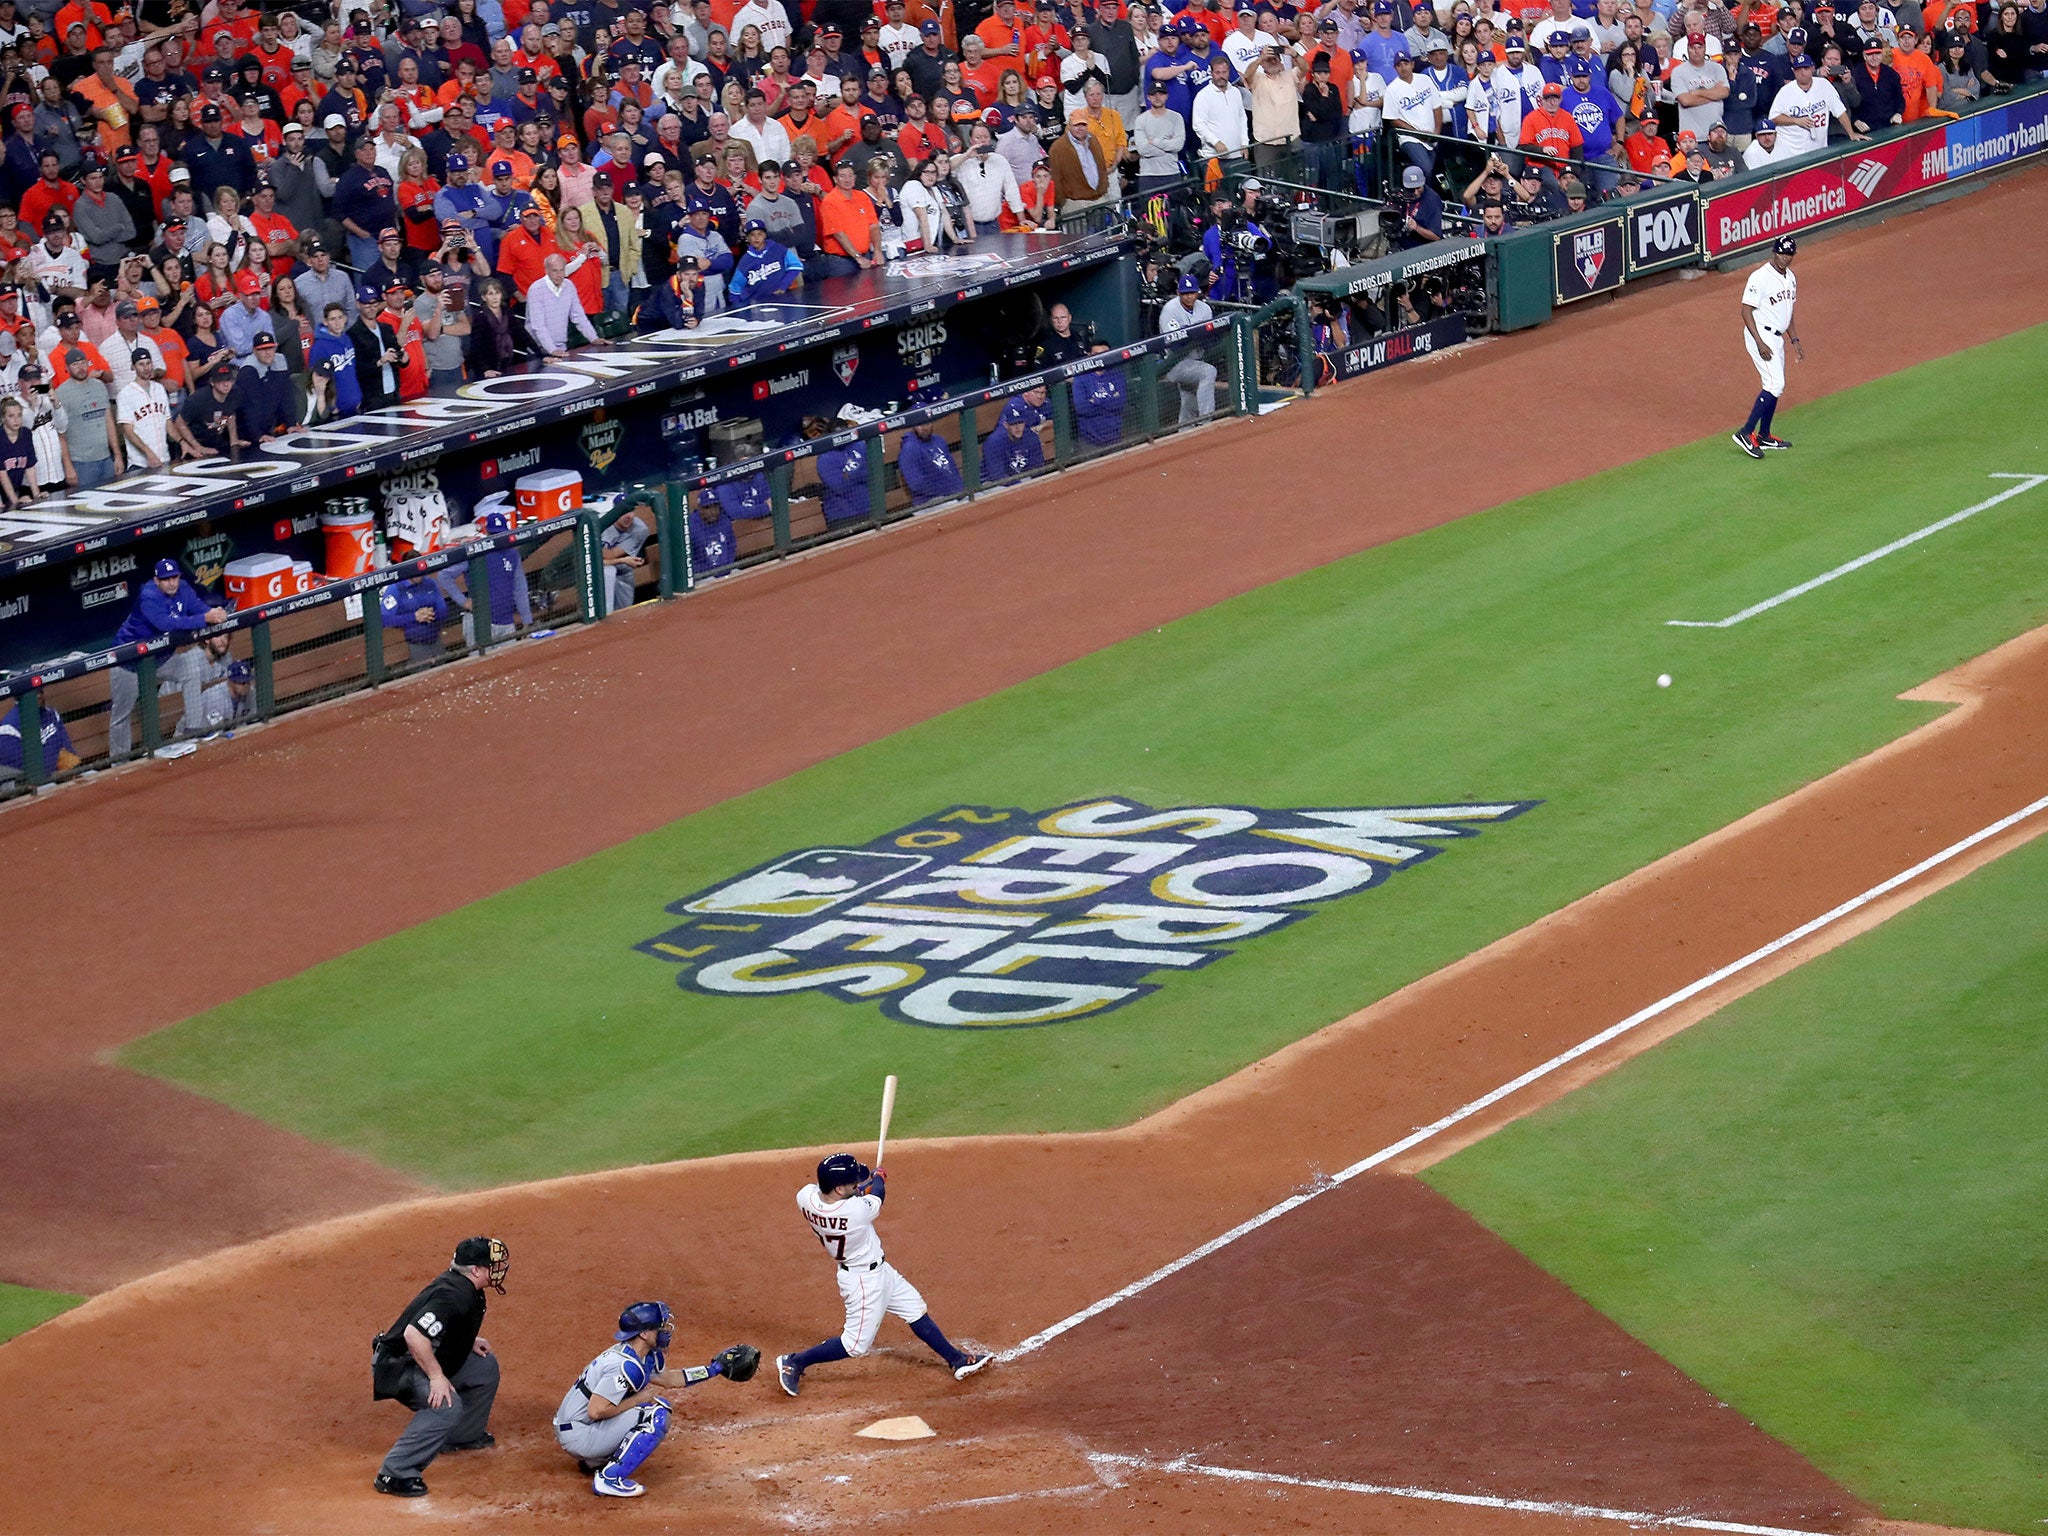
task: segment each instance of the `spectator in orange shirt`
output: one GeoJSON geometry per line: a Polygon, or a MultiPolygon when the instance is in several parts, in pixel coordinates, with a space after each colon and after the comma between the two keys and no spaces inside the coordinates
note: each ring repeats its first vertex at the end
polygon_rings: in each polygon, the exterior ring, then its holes
{"type": "Polygon", "coordinates": [[[39,155],[39,180],[31,184],[21,197],[19,207],[21,225],[28,230],[43,230],[50,213],[54,211],[63,215],[66,229],[71,225],[71,212],[80,195],[77,186],[61,177],[57,151],[46,149],[39,155]]]}
{"type": "Polygon", "coordinates": [[[1890,61],[1899,78],[1904,102],[1903,121],[1910,123],[1937,110],[1944,83],[1941,67],[1925,50],[1924,39],[1914,24],[1901,16],[1896,27],[1897,40],[1890,61]]]}
{"type": "Polygon", "coordinates": [[[878,215],[872,201],[855,188],[855,171],[850,159],[841,159],[834,169],[834,188],[819,199],[816,218],[823,271],[828,276],[849,276],[879,264],[878,215]]]}
{"type": "Polygon", "coordinates": [[[70,88],[73,95],[87,104],[95,123],[101,152],[110,157],[115,150],[130,144],[138,99],[129,83],[115,74],[113,49],[101,45],[94,48],[91,55],[91,72],[77,79],[70,88]]]}
{"type": "Polygon", "coordinates": [[[1658,124],[1653,116],[1638,121],[1636,128],[1624,141],[1624,149],[1629,166],[1639,172],[1648,173],[1659,155],[1670,156],[1671,146],[1658,131],[1658,124]]]}
{"type": "Polygon", "coordinates": [[[860,102],[861,81],[850,72],[840,83],[840,101],[824,118],[820,127],[824,156],[835,164],[848,148],[859,139],[861,120],[873,114],[872,110],[860,102]]]}
{"type": "Polygon", "coordinates": [[[1561,109],[1562,87],[1554,81],[1543,86],[1541,105],[1525,115],[1521,126],[1519,142],[1522,147],[1552,158],[1543,167],[1553,177],[1560,168],[1555,162],[1579,158],[1583,148],[1583,134],[1574,118],[1561,109]]]}
{"type": "Polygon", "coordinates": [[[513,283],[522,302],[530,285],[544,273],[546,257],[555,249],[553,240],[547,237],[541,209],[530,202],[521,210],[518,227],[506,234],[500,244],[497,270],[513,283]]]}
{"type": "Polygon", "coordinates": [[[104,28],[112,24],[112,12],[99,0],[69,0],[55,12],[51,25],[51,38],[63,39],[73,24],[83,22],[86,27],[86,43],[89,48],[96,48],[104,42],[104,28]]]}
{"type": "Polygon", "coordinates": [[[1018,17],[1016,0],[997,0],[994,13],[975,28],[972,36],[981,40],[983,55],[992,58],[1005,58],[1011,61],[1011,67],[1021,68],[1021,61],[1026,51],[1025,27],[1018,17]]]}
{"type": "Polygon", "coordinates": [[[1001,78],[1005,70],[1015,68],[1013,63],[1005,59],[990,60],[978,35],[971,35],[963,39],[959,74],[962,82],[974,95],[980,108],[992,105],[998,100],[1001,78]]]}

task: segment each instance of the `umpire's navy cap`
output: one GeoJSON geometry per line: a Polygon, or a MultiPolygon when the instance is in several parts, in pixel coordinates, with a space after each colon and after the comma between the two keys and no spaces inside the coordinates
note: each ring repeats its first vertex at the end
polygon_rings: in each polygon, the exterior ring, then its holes
{"type": "Polygon", "coordinates": [[[1779,236],[1774,243],[1773,248],[1774,253],[1788,255],[1796,254],[1797,248],[1797,241],[1791,236],[1779,236]]]}

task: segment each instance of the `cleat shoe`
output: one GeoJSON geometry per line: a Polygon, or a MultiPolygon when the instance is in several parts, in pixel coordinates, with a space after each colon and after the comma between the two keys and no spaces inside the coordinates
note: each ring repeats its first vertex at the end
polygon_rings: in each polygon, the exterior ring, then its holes
{"type": "Polygon", "coordinates": [[[599,1495],[621,1498],[634,1498],[645,1494],[644,1486],[627,1477],[610,1475],[608,1469],[599,1471],[593,1478],[593,1492],[599,1495]]]}
{"type": "Polygon", "coordinates": [[[404,1498],[424,1497],[429,1491],[423,1479],[417,1476],[407,1477],[397,1477],[380,1473],[376,1478],[373,1486],[377,1492],[404,1498]]]}
{"type": "Polygon", "coordinates": [[[956,1367],[953,1372],[956,1380],[963,1380],[994,1363],[995,1357],[993,1353],[983,1351],[970,1355],[962,1364],[956,1367]]]}
{"type": "Polygon", "coordinates": [[[787,1395],[794,1397],[798,1395],[801,1372],[792,1362],[789,1355],[781,1355],[776,1358],[775,1364],[778,1381],[782,1389],[787,1395]]]}
{"type": "Polygon", "coordinates": [[[1763,449],[1751,434],[1738,432],[1732,435],[1732,441],[1744,452],[1753,459],[1762,459],[1763,449]]]}
{"type": "Polygon", "coordinates": [[[1759,436],[1758,445],[1764,450],[1784,450],[1794,446],[1787,440],[1773,436],[1759,436]]]}
{"type": "Polygon", "coordinates": [[[447,1452],[466,1452],[486,1450],[494,1447],[496,1443],[495,1436],[487,1432],[474,1439],[461,1442],[450,1442],[442,1448],[447,1452]]]}

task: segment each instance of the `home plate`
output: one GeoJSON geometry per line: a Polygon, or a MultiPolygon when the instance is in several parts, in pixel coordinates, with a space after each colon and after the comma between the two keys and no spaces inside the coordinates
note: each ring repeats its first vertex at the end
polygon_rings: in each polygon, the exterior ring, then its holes
{"type": "Polygon", "coordinates": [[[858,1436],[884,1440],[901,1441],[935,1437],[935,1431],[920,1417],[914,1415],[905,1417],[891,1418],[878,1421],[856,1432],[858,1436]]]}

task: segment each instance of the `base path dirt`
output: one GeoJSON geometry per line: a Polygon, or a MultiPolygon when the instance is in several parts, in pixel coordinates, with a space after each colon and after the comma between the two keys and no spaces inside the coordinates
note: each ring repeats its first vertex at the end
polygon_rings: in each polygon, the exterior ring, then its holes
{"type": "MultiPolygon", "coordinates": [[[[1735,338],[1740,275],[1719,273],[1577,312],[1561,322],[1332,390],[1280,412],[1060,478],[552,641],[298,717],[171,764],[150,764],[0,814],[0,932],[39,936],[0,1013],[0,1094],[10,1176],[0,1183],[0,1280],[89,1291],[328,1212],[376,1206],[410,1187],[393,1175],[179,1093],[111,1081],[99,1056],[154,1029],[1184,614],[1372,545],[1684,442],[1746,408],[1754,378],[1735,338]],[[1626,403],[1580,432],[1518,432],[1513,452],[1461,453],[1476,404],[1542,401],[1566,382],[1578,400],[1626,403]],[[1397,434],[1417,479],[1322,475],[1329,451],[1383,433],[1397,434]],[[1682,340],[1688,370],[1645,369],[1644,359],[1682,340]],[[519,837],[504,837],[506,804],[520,805],[519,837]]],[[[2048,287],[2038,282],[2048,173],[2029,172],[1939,207],[1811,245],[1801,258],[1801,326],[1812,362],[1795,373],[1795,403],[2048,319],[2048,287]],[[1945,289],[1940,326],[1872,325],[1869,295],[1895,289],[1898,273],[1957,272],[1972,279],[1945,289]]]]}
{"type": "MultiPolygon", "coordinates": [[[[875,1357],[817,1370],[793,1403],[771,1385],[711,1383],[684,1398],[685,1427],[652,1463],[645,1502],[604,1510],[619,1529],[996,1531],[1060,1525],[1077,1531],[1396,1530],[1421,1533],[1621,1530],[1590,1507],[1822,1532],[1875,1530],[1869,1511],[1410,1177],[1387,1169],[1327,1191],[1019,1359],[958,1385],[893,1324],[875,1357]],[[1219,1482],[1175,1464],[1187,1458],[1242,1473],[1491,1500],[1475,1507],[1346,1488],[1219,1482]],[[935,1440],[880,1446],[853,1434],[872,1420],[914,1412],[938,1432],[935,1440]],[[1503,1513],[1504,1500],[1528,1501],[1552,1513],[1503,1513]]],[[[514,1271],[487,1330],[506,1366],[493,1451],[436,1463],[427,1511],[440,1526],[477,1530],[589,1520],[593,1498],[551,1439],[552,1409],[629,1299],[666,1296],[684,1319],[676,1354],[690,1360],[746,1338],[775,1354],[839,1327],[834,1278],[790,1206],[814,1149],[636,1169],[376,1210],[185,1265],[111,1292],[0,1349],[0,1438],[17,1473],[7,1523],[22,1530],[397,1529],[420,1515],[369,1492],[368,1478],[403,1414],[367,1402],[366,1342],[464,1234],[489,1230],[511,1243],[514,1271]],[[120,1477],[75,1477],[79,1446],[141,1405],[150,1431],[124,1440],[120,1477]]],[[[1959,707],[1887,748],[1129,1129],[1088,1135],[911,1142],[893,1150],[888,1251],[956,1337],[1008,1347],[1654,1002],[2035,800],[2048,741],[2048,629],[1959,669],[1934,689],[1959,707]]],[[[2038,830],[2036,817],[1974,850],[1979,863],[2038,830]]],[[[1965,866],[1961,860],[1897,895],[1909,901],[1965,866]]]]}

